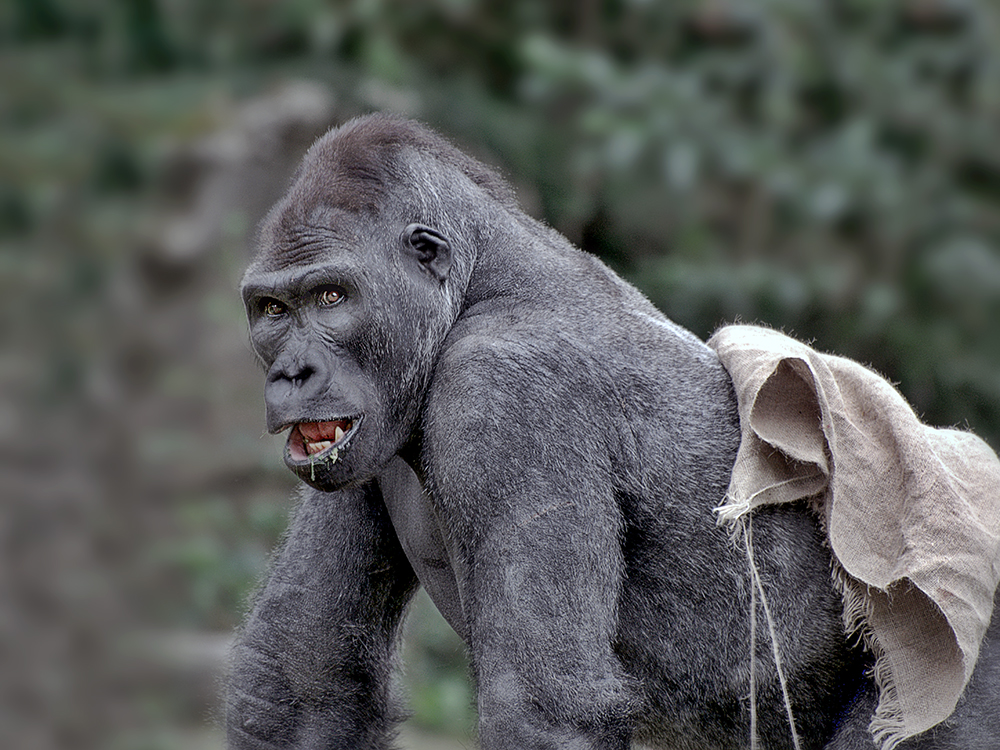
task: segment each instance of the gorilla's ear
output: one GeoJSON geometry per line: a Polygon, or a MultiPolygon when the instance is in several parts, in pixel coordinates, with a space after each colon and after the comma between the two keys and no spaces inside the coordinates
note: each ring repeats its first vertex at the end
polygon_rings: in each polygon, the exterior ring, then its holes
{"type": "Polygon", "coordinates": [[[425,225],[415,223],[407,226],[403,231],[402,238],[404,250],[413,257],[440,282],[444,282],[447,278],[450,270],[452,257],[448,241],[437,231],[425,225]]]}

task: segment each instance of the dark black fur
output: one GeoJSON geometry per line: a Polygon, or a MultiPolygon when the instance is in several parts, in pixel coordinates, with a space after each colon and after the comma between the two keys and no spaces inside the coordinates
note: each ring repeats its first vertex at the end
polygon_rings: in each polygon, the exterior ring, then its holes
{"type": "MultiPolygon", "coordinates": [[[[245,276],[244,293],[253,344],[267,372],[268,429],[339,419],[356,427],[336,452],[309,459],[288,447],[285,461],[310,486],[235,650],[227,720],[230,748],[387,748],[394,719],[389,680],[399,624],[412,592],[421,584],[468,645],[479,691],[480,744],[484,748],[627,748],[633,739],[675,750],[749,746],[749,589],[746,557],[716,524],[713,509],[723,499],[739,439],[733,388],[713,351],[662,316],[642,295],[597,261],[522,212],[503,180],[432,133],[410,122],[378,115],[355,121],[321,138],[308,153],[288,194],[262,226],[260,254],[245,276]]],[[[754,517],[756,553],[777,628],[799,733],[806,748],[872,749],[866,729],[875,703],[863,654],[847,646],[822,534],[808,508],[792,507],[761,512],[754,517]]],[[[980,667],[955,722],[908,748],[998,749],[1000,658],[995,624],[980,667]]],[[[791,748],[790,734],[763,621],[757,650],[758,726],[762,749],[791,748]]]]}

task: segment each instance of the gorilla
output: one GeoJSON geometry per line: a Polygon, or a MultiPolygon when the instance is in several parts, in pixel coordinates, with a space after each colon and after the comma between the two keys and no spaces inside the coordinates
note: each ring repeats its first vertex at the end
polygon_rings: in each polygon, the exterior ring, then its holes
{"type": "MultiPolygon", "coordinates": [[[[831,581],[830,554],[817,518],[806,505],[759,510],[754,517],[755,555],[770,607],[798,738],[793,739],[769,639],[760,637],[752,655],[752,597],[747,559],[713,515],[726,492],[740,437],[733,385],[714,353],[700,339],[668,320],[634,287],[519,208],[512,190],[498,175],[423,126],[387,115],[371,115],[334,129],[312,145],[286,193],[260,225],[259,250],[241,285],[253,349],[265,371],[266,430],[288,433],[283,461],[306,485],[291,527],[234,646],[226,713],[229,748],[389,748],[400,716],[393,690],[395,649],[408,603],[420,585],[467,645],[478,697],[479,743],[483,750],[559,748],[621,750],[634,742],[673,750],[814,748],[869,750],[875,747],[867,728],[877,701],[868,653],[845,637],[841,600],[831,581]]],[[[952,719],[900,747],[971,750],[1000,748],[1000,625],[995,617],[973,679],[952,719]]]]}

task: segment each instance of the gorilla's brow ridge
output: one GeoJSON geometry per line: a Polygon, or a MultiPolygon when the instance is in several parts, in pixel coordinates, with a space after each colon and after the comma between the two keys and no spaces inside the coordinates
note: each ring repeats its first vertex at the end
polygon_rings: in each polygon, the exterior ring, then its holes
{"type": "Polygon", "coordinates": [[[363,266],[344,255],[337,263],[331,260],[307,265],[286,266],[276,269],[261,270],[254,273],[254,281],[243,284],[243,295],[245,299],[262,296],[279,296],[283,294],[303,294],[314,288],[325,284],[350,285],[365,284],[368,275],[364,271],[363,266]]]}
{"type": "MultiPolygon", "coordinates": [[[[328,262],[332,255],[341,255],[355,247],[358,241],[357,234],[353,226],[356,222],[356,217],[349,215],[333,215],[327,224],[319,224],[303,221],[295,213],[279,215],[277,222],[268,222],[263,226],[259,239],[260,246],[259,263],[263,270],[271,271],[291,267],[304,266],[328,262]]],[[[314,215],[310,221],[317,221],[314,215]]]]}

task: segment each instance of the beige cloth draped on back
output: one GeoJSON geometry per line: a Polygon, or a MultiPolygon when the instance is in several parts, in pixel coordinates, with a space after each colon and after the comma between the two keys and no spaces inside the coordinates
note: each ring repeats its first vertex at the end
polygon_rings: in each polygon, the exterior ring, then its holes
{"type": "Polygon", "coordinates": [[[926,427],[887,380],[854,361],[821,353],[785,335],[766,328],[738,325],[721,328],[709,342],[733,378],[739,402],[742,439],[725,504],[719,510],[720,520],[731,523],[761,504],[814,498],[823,515],[836,566],[835,578],[844,598],[846,628],[863,633],[877,660],[875,674],[881,701],[870,728],[878,744],[885,750],[949,717],[973,671],[993,607],[993,598],[1000,575],[1000,461],[987,444],[969,432],[926,427]]]}

